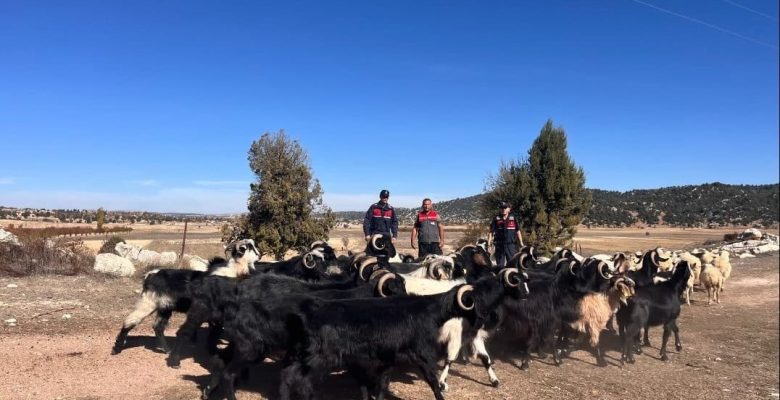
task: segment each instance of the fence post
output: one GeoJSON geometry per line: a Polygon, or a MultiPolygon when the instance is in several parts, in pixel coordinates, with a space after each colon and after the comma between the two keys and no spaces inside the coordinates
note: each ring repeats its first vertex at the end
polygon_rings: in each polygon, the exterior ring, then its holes
{"type": "Polygon", "coordinates": [[[185,249],[186,240],[187,232],[188,221],[185,219],[184,233],[183,235],[182,246],[179,258],[179,267],[181,267],[183,262],[183,257],[185,249]]]}

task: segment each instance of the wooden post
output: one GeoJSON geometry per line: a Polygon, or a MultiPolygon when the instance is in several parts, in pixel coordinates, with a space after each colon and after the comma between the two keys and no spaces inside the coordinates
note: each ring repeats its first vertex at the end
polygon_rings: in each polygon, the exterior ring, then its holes
{"type": "Polygon", "coordinates": [[[188,222],[185,218],[185,222],[184,231],[182,245],[181,252],[179,258],[179,267],[181,267],[183,262],[183,257],[185,249],[188,222]]]}

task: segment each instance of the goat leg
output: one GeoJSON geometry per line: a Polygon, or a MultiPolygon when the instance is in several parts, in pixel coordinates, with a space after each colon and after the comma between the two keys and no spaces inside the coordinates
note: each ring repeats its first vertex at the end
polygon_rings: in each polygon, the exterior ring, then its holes
{"type": "Polygon", "coordinates": [[[157,314],[153,328],[156,337],[160,348],[163,352],[168,353],[172,350],[165,339],[165,329],[172,314],[172,310],[160,310],[157,314]]]}
{"type": "Polygon", "coordinates": [[[682,351],[682,344],[679,335],[679,329],[677,325],[676,320],[672,320],[672,331],[674,335],[675,341],[675,348],[678,352],[682,351]]]}
{"type": "Polygon", "coordinates": [[[668,357],[666,349],[669,337],[671,333],[670,324],[668,323],[664,325],[663,330],[663,335],[661,347],[660,352],[661,360],[663,361],[667,361],[668,357]]]}

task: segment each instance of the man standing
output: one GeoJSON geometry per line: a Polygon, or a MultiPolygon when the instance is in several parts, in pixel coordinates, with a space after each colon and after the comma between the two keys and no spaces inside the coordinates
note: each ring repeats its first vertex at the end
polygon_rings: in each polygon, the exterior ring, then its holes
{"type": "Polygon", "coordinates": [[[388,234],[392,235],[392,239],[393,245],[396,241],[398,230],[398,223],[394,209],[388,204],[389,194],[389,190],[382,190],[379,195],[380,201],[371,205],[365,215],[363,229],[366,241],[369,241],[372,235],[377,234],[388,234]]]}
{"type": "Polygon", "coordinates": [[[427,198],[422,201],[422,210],[417,215],[411,234],[411,247],[416,248],[419,243],[418,259],[422,259],[429,254],[436,254],[441,255],[444,242],[443,227],[441,224],[437,211],[432,209],[432,203],[431,199],[427,198]]]}
{"type": "Polygon", "coordinates": [[[500,205],[500,214],[496,215],[491,222],[490,231],[488,242],[492,242],[495,246],[495,259],[498,267],[504,267],[506,263],[517,251],[517,244],[523,246],[522,238],[518,223],[514,215],[510,213],[511,209],[510,204],[503,201],[500,205]]]}

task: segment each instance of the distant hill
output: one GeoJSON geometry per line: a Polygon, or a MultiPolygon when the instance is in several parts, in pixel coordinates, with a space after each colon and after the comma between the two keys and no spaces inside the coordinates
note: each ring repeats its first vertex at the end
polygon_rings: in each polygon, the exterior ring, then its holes
{"type": "MultiPolygon", "coordinates": [[[[718,183],[669,187],[664,188],[623,192],[590,189],[593,200],[592,206],[583,223],[598,226],[664,225],[683,226],[702,226],[749,225],[759,224],[766,226],[777,224],[780,219],[780,184],[760,185],[730,185],[718,183]]],[[[482,194],[468,197],[439,202],[434,205],[445,222],[454,223],[478,222],[477,203],[482,194]]],[[[357,221],[362,220],[365,211],[335,212],[337,220],[357,221]]],[[[416,209],[397,208],[398,216],[401,222],[413,220],[416,209]]]]}

